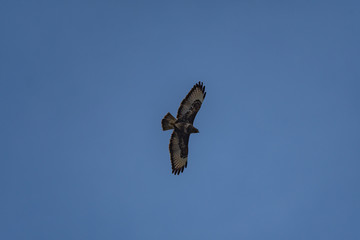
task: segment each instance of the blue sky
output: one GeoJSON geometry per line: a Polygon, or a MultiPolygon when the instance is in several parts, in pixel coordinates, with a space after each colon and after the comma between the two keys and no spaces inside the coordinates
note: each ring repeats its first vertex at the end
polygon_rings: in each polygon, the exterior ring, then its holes
{"type": "Polygon", "coordinates": [[[268,239],[360,239],[360,111],[360,27],[359,2],[354,1],[13,1],[2,1],[0,12],[0,104],[1,110],[0,239],[268,239]],[[207,97],[194,123],[201,133],[190,137],[188,168],[179,176],[171,175],[168,145],[171,132],[161,132],[161,119],[168,112],[175,114],[182,99],[197,81],[203,81],[207,90],[207,97]]]}

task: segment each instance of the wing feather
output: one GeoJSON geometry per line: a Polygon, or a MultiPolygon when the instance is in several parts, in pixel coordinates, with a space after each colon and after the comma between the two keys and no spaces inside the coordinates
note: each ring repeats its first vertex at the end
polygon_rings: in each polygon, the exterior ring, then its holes
{"type": "Polygon", "coordinates": [[[179,175],[187,166],[188,146],[189,134],[184,134],[176,130],[174,130],[171,136],[169,147],[172,167],[172,173],[176,175],[179,175]]]}
{"type": "Polygon", "coordinates": [[[198,111],[199,111],[203,101],[204,101],[206,95],[205,88],[205,87],[202,82],[198,82],[200,83],[195,84],[188,94],[187,95],[182,101],[178,110],[177,116],[177,120],[186,122],[193,123],[193,122],[198,111]]]}

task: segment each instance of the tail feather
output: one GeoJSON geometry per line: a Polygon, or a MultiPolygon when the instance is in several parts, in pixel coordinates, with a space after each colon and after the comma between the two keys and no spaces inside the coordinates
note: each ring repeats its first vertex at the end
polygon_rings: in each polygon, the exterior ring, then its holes
{"type": "Polygon", "coordinates": [[[162,120],[162,127],[163,131],[170,130],[170,129],[174,129],[174,125],[176,120],[175,116],[174,118],[170,113],[167,113],[162,120]]]}

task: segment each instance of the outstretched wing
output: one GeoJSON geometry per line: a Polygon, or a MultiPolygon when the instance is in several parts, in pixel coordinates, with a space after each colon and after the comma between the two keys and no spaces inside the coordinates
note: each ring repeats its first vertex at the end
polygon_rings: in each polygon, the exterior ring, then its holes
{"type": "Polygon", "coordinates": [[[199,111],[203,101],[204,101],[205,95],[206,97],[205,87],[202,82],[200,82],[193,86],[193,87],[181,103],[179,109],[178,108],[177,119],[180,121],[187,122],[193,124],[193,122],[198,111],[199,111]]]}
{"type": "Polygon", "coordinates": [[[177,174],[178,175],[187,167],[188,145],[189,138],[190,134],[185,134],[177,130],[174,130],[171,136],[169,147],[172,167],[172,173],[176,175],[177,174]]]}

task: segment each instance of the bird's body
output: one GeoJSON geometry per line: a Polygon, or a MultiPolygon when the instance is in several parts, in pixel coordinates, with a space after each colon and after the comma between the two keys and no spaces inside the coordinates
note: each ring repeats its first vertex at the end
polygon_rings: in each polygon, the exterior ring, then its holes
{"type": "Polygon", "coordinates": [[[186,134],[197,133],[199,132],[192,124],[184,122],[177,122],[174,124],[174,128],[177,130],[186,134]]]}
{"type": "Polygon", "coordinates": [[[206,95],[205,88],[201,82],[199,82],[193,87],[181,103],[177,114],[177,118],[174,117],[168,112],[162,120],[162,127],[163,131],[174,129],[170,141],[169,148],[172,167],[172,173],[179,175],[187,166],[188,148],[189,136],[193,133],[199,133],[198,129],[193,126],[194,119],[202,104],[206,95]]]}

